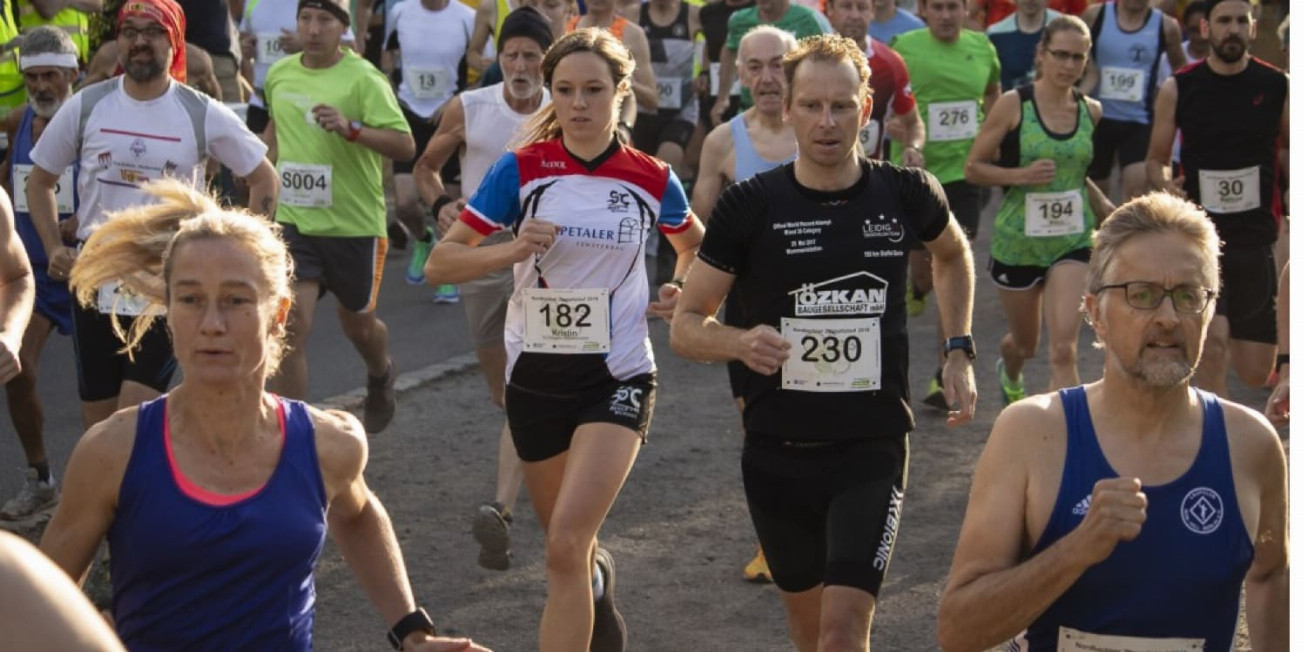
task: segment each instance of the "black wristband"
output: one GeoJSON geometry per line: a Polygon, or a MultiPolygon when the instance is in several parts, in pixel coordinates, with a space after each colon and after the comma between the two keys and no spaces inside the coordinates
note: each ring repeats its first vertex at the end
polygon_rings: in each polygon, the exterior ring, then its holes
{"type": "Polygon", "coordinates": [[[680,278],[676,278],[669,281],[668,283],[676,286],[682,290],[684,286],[684,279],[680,278]]]}
{"type": "Polygon", "coordinates": [[[1279,373],[1282,366],[1289,364],[1289,353],[1280,353],[1276,355],[1276,359],[1274,369],[1279,373]]]}
{"type": "Polygon", "coordinates": [[[426,611],[422,608],[418,609],[399,620],[391,629],[387,635],[388,640],[395,650],[401,650],[403,642],[407,636],[417,631],[424,631],[432,636],[436,636],[436,631],[433,624],[426,611]]]}
{"type": "Polygon", "coordinates": [[[455,200],[446,194],[442,194],[432,203],[431,207],[432,215],[437,219],[439,213],[443,206],[454,202],[455,200]]]}

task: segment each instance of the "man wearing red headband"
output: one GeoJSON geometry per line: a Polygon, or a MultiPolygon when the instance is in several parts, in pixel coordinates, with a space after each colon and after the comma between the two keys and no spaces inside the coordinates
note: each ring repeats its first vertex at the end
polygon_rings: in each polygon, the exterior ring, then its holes
{"type": "MultiPolygon", "coordinates": [[[[118,16],[118,59],[126,74],[81,89],[55,113],[30,155],[33,165],[26,192],[29,213],[48,257],[50,278],[64,281],[77,255],[77,248],[64,245],[58,228],[55,191],[60,173],[75,163],[80,163],[77,241],[83,241],[116,211],[153,200],[139,188],[147,182],[166,176],[202,184],[207,160],[212,157],[248,181],[252,209],[270,215],[277,197],[277,173],[265,156],[267,148],[230,109],[180,83],[185,77],[184,15],[173,0],[128,0],[118,16]]],[[[169,338],[161,322],[152,327],[132,359],[123,354],[109,315],[116,314],[125,329],[140,311],[133,297],[118,293],[115,284],[101,287],[97,307],[74,306],[73,329],[84,425],[88,428],[118,409],[155,398],[168,387],[174,367],[169,338]]]]}

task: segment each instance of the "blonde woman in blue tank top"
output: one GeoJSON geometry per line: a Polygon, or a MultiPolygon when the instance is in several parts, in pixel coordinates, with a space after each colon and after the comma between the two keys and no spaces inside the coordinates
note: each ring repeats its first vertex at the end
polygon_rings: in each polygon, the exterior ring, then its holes
{"type": "Polygon", "coordinates": [[[1100,103],[1079,93],[1073,85],[1084,73],[1091,45],[1089,29],[1079,18],[1070,16],[1055,18],[1047,26],[1037,52],[1037,81],[1002,95],[983,124],[965,166],[965,180],[978,185],[1005,187],[1004,199],[996,216],[989,271],[999,291],[1010,330],[1001,340],[997,365],[1004,405],[1026,396],[1021,370],[1025,361],[1036,353],[1044,316],[1049,340],[1050,390],[1079,384],[1076,343],[1081,322],[1078,311],[1094,231],[1100,217],[1114,208],[1086,176],[1093,154],[1092,135],[1102,113],[1100,103]]]}

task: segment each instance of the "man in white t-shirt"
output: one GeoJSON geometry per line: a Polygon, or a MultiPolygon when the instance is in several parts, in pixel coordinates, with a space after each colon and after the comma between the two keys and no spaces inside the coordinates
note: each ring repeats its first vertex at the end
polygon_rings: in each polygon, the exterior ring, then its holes
{"type": "MultiPolygon", "coordinates": [[[[252,209],[271,216],[277,193],[277,174],[265,155],[267,148],[229,108],[173,80],[183,42],[179,9],[173,0],[133,0],[119,13],[117,44],[125,74],[80,90],[59,109],[31,153],[33,165],[26,192],[31,217],[48,256],[50,278],[67,279],[78,250],[63,244],[57,221],[56,184],[61,173],[75,162],[80,162],[77,241],[85,241],[113,212],[151,200],[140,188],[148,182],[166,176],[202,183],[207,158],[211,156],[248,182],[252,209]]],[[[119,409],[152,399],[167,389],[175,364],[164,322],[158,321],[150,329],[132,358],[120,353],[121,343],[113,332],[111,313],[127,328],[140,305],[111,285],[100,288],[97,307],[74,306],[73,326],[84,424],[87,428],[119,409]]]]}

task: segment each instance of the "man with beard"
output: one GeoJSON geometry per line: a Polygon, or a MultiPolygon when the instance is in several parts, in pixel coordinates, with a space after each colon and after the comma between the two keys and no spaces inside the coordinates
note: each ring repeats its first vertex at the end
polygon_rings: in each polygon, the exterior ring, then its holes
{"type": "MultiPolygon", "coordinates": [[[[36,391],[36,377],[40,354],[51,332],[56,329],[64,336],[72,330],[71,298],[66,282],[51,279],[47,271],[48,260],[29,213],[24,185],[32,169],[31,151],[51,118],[72,93],[72,84],[78,75],[78,48],[65,30],[43,25],[26,33],[20,62],[28,98],[27,106],[11,111],[6,120],[6,130],[10,146],[2,177],[13,199],[16,229],[31,262],[36,289],[35,307],[23,336],[19,355],[20,373],[5,384],[10,416],[24,450],[27,464],[26,479],[18,494],[0,509],[0,520],[15,520],[25,518],[57,501],[59,493],[47,459],[43,439],[43,409],[36,391]]],[[[78,165],[74,164],[61,175],[56,192],[60,231],[65,243],[73,243],[77,221],[74,217],[78,165]]]]}
{"type": "MultiPolygon", "coordinates": [[[[503,22],[498,34],[499,48],[497,62],[507,81],[458,95],[449,101],[437,130],[411,173],[421,196],[436,217],[441,234],[454,223],[494,162],[510,149],[518,131],[550,98],[541,73],[542,58],[554,40],[553,26],[538,10],[527,6],[512,11],[503,22]],[[447,193],[439,172],[454,153],[460,156],[463,198],[456,200],[447,193]]],[[[508,302],[514,289],[512,268],[506,268],[459,286],[470,335],[494,404],[503,408],[507,354],[503,338],[508,302]]],[[[494,501],[480,506],[473,521],[473,534],[481,546],[478,564],[491,570],[507,570],[511,560],[509,532],[512,521],[512,511],[523,480],[523,471],[507,423],[503,424],[498,442],[498,460],[494,501]]],[[[481,247],[510,241],[513,236],[509,230],[485,239],[481,247]]]]}
{"type": "Polygon", "coordinates": [[[1200,30],[1210,39],[1211,57],[1182,70],[1164,84],[1155,102],[1155,123],[1146,167],[1151,184],[1199,203],[1210,216],[1223,243],[1221,293],[1195,382],[1201,387],[1226,397],[1226,375],[1232,363],[1242,381],[1255,388],[1265,385],[1271,372],[1277,339],[1275,313],[1277,282],[1273,246],[1277,239],[1282,211],[1278,180],[1278,151],[1287,147],[1289,137],[1288,78],[1284,72],[1248,54],[1257,27],[1248,0],[1213,0],[1200,30]],[[1182,134],[1181,175],[1174,179],[1168,162],[1177,129],[1182,134]]]}
{"type": "Polygon", "coordinates": [[[319,297],[328,291],[336,295],[338,317],[344,334],[363,359],[367,372],[363,425],[369,434],[385,430],[395,413],[397,368],[388,353],[388,327],[375,315],[387,248],[385,199],[382,184],[382,159],[411,160],[416,154],[414,139],[388,80],[378,69],[350,50],[341,48],[342,37],[351,21],[343,0],[299,0],[297,29],[302,52],[280,59],[269,71],[263,88],[270,119],[263,136],[270,146],[280,174],[281,187],[276,216],[294,259],[295,297],[287,325],[289,351],[271,385],[282,397],[302,399],[307,394],[309,379],[305,346],[319,297]]]}
{"type": "Polygon", "coordinates": [[[1096,232],[1083,309],[1106,356],[1102,381],[1018,401],[1000,414],[978,463],[947,586],[939,608],[939,641],[945,651],[984,650],[1019,636],[1010,648],[1032,652],[1060,650],[1228,650],[1235,638],[1242,585],[1251,642],[1255,650],[1285,650],[1288,646],[1288,573],[1286,517],[1286,460],[1275,431],[1260,413],[1190,386],[1218,291],[1218,235],[1200,208],[1171,195],[1154,192],[1119,207],[1096,232]]]}
{"type": "MultiPolygon", "coordinates": [[[[229,108],[181,84],[185,77],[184,16],[173,0],[129,0],[119,12],[117,45],[124,75],[81,89],[54,114],[30,156],[33,163],[25,194],[31,218],[47,257],[50,279],[66,280],[78,251],[65,243],[57,218],[59,177],[70,165],[79,164],[76,241],[84,242],[115,211],[153,200],[139,189],[149,181],[165,176],[202,183],[204,167],[210,155],[248,181],[252,209],[269,215],[276,198],[276,172],[264,155],[267,148],[229,108]]],[[[114,324],[129,328],[141,305],[113,284],[100,288],[97,310],[74,305],[72,322],[84,426],[89,427],[119,409],[155,398],[167,388],[175,366],[167,333],[161,322],[151,327],[134,356],[124,354],[114,324]]]]}

